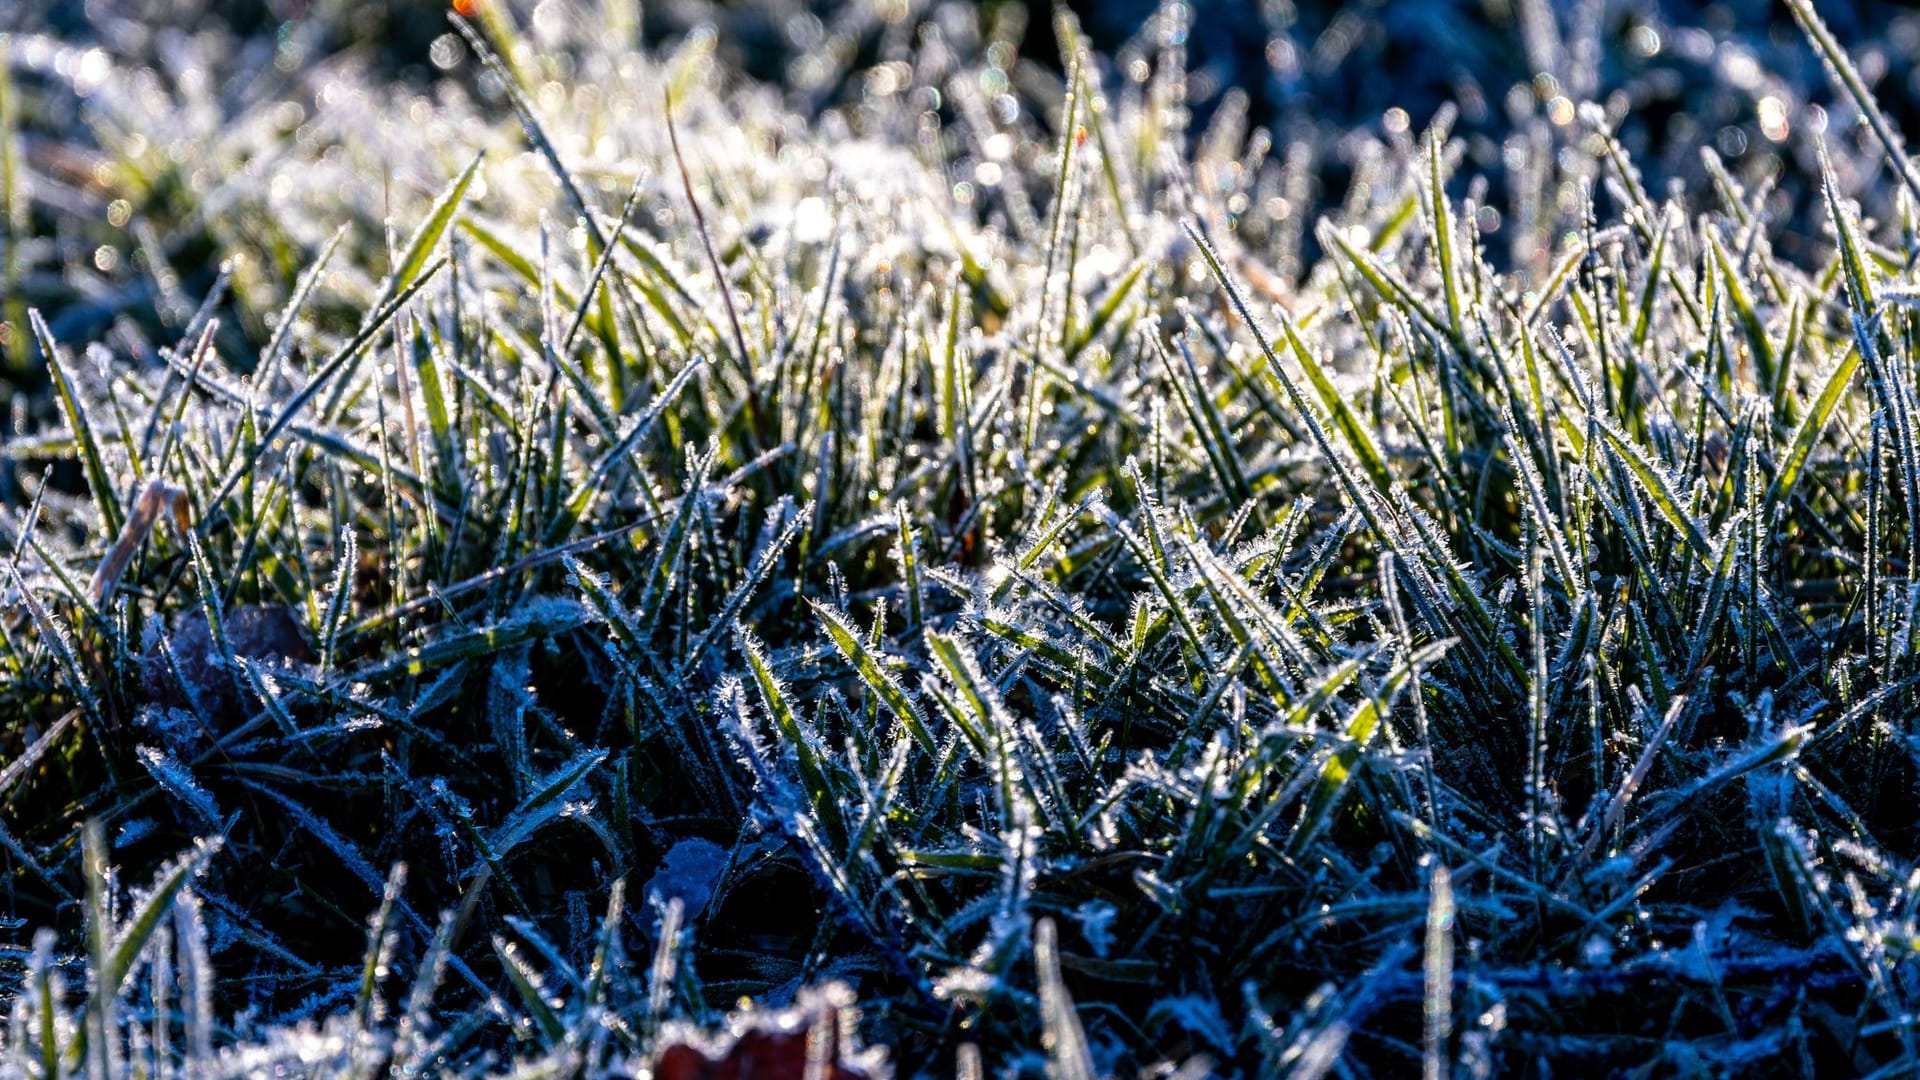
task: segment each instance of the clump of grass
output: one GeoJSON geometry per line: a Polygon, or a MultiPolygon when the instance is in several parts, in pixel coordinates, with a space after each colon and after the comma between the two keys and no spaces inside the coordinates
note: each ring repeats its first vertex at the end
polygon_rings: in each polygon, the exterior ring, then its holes
{"type": "MultiPolygon", "coordinates": [[[[1809,5],[1794,7],[1871,136],[1812,132],[1814,211],[1710,160],[1713,185],[1655,198],[1599,105],[1545,129],[1508,259],[1487,253],[1485,188],[1460,172],[1445,110],[1421,138],[1369,143],[1370,169],[1339,211],[1305,230],[1259,135],[1187,129],[1180,4],[1144,31],[1142,79],[1086,51],[1068,15],[1055,77],[960,18],[850,14],[825,54],[865,96],[811,116],[713,62],[707,36],[654,55],[551,26],[526,35],[503,7],[448,40],[481,75],[393,118],[347,83],[242,182],[169,191],[132,143],[99,151],[143,212],[179,197],[232,262],[191,294],[153,244],[138,279],[178,313],[83,340],[69,311],[30,319],[49,387],[8,449],[22,497],[5,519],[0,730],[19,755],[0,777],[13,911],[87,936],[46,936],[16,962],[11,1063],[28,1076],[246,1072],[274,1063],[352,1075],[399,1068],[611,1075],[657,1052],[672,1020],[711,1025],[741,996],[782,1004],[829,980],[858,989],[865,1033],[908,1072],[988,1068],[1083,1077],[1170,1061],[1251,1074],[1485,1075],[1542,1060],[1585,1071],[1900,1071],[1914,1064],[1913,786],[1920,441],[1908,162],[1868,89],[1809,5]],[[150,892],[124,902],[114,868],[164,867],[150,892]]],[[[211,161],[248,152],[206,125],[211,161]]]]}

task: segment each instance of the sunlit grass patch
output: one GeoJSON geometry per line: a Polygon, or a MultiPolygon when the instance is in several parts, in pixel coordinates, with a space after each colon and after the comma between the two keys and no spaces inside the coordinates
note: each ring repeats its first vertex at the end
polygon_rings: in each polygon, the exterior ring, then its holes
{"type": "MultiPolygon", "coordinates": [[[[755,999],[863,1071],[842,986],[858,996],[860,1034],[904,1071],[1134,1072],[1164,1061],[1251,1075],[1482,1075],[1548,1060],[1568,1072],[1900,1071],[1914,1063],[1914,789],[1920,461],[1913,167],[1871,90],[1808,4],[1793,9],[1833,77],[1827,130],[1787,122],[1782,153],[1733,165],[1705,149],[1700,184],[1656,190],[1636,170],[1618,100],[1519,116],[1501,201],[1448,109],[1351,136],[1355,184],[1310,222],[1297,163],[1228,108],[1192,131],[1182,5],[1169,5],[1119,57],[1096,54],[1061,14],[1061,56],[1020,63],[1001,25],[963,13],[852,9],[814,74],[857,95],[756,84],[721,61],[711,33],[641,50],[587,17],[550,23],[483,2],[435,44],[464,72],[414,94],[335,61],[288,65],[290,85],[216,95],[98,50],[81,182],[29,152],[34,213],[7,219],[20,308],[0,582],[0,845],[22,941],[10,963],[9,1066],[26,1076],[430,1072],[626,1075],[755,999]],[[124,225],[140,253],[117,271],[85,252],[124,225]]],[[[46,132],[10,119],[5,146],[45,147],[46,132]]],[[[36,36],[7,42],[18,70],[44,46],[36,36]]]]}

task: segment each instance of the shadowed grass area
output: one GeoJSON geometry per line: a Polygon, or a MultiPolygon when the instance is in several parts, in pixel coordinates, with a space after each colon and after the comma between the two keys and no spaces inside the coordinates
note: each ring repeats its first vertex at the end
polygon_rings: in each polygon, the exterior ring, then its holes
{"type": "Polygon", "coordinates": [[[1054,17],[1060,56],[1019,62],[1003,16],[893,2],[841,8],[816,52],[839,96],[752,81],[719,59],[711,32],[640,50],[634,11],[476,6],[432,47],[452,76],[411,91],[336,60],[275,60],[219,84],[32,33],[14,36],[0,136],[13,397],[0,524],[0,830],[9,932],[7,1066],[25,1076],[432,1073],[628,1076],[749,998],[809,1022],[857,1070],[841,983],[859,998],[858,1033],[904,1073],[1131,1074],[1160,1065],[1247,1075],[1735,1074],[1900,1073],[1915,1066],[1915,817],[1920,418],[1914,167],[1868,82],[1807,0],[1790,8],[1831,82],[1752,105],[1779,152],[1701,156],[1700,182],[1653,190],[1633,165],[1628,97],[1578,104],[1558,81],[1516,113],[1495,196],[1450,106],[1345,138],[1354,184],[1310,222],[1307,164],[1227,107],[1191,130],[1188,8],[1169,4],[1115,57],[1089,50],[1072,15],[1054,17]],[[62,143],[46,125],[62,84],[87,131],[62,143]]]}

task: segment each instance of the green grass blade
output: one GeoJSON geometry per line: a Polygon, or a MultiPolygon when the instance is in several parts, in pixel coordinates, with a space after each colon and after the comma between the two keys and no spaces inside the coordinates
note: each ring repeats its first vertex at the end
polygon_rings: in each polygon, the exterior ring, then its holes
{"type": "Polygon", "coordinates": [[[1669,474],[1649,458],[1645,450],[1608,420],[1596,418],[1595,424],[1616,459],[1638,483],[1639,491],[1650,500],[1663,517],[1702,561],[1710,563],[1713,557],[1713,550],[1699,524],[1683,505],[1669,474]]]}
{"type": "Polygon", "coordinates": [[[1790,501],[1813,449],[1821,439],[1861,362],[1861,355],[1856,345],[1845,350],[1821,386],[1810,407],[1790,438],[1787,450],[1780,460],[1775,478],[1766,495],[1766,502],[1770,512],[1790,501]]]}
{"type": "Polygon", "coordinates": [[[124,514],[105,464],[104,454],[85,403],[68,364],[63,358],[49,328],[38,309],[27,312],[32,330],[47,363],[61,408],[78,448],[88,483],[106,536],[116,536],[124,523],[124,514]]]}
{"type": "Polygon", "coordinates": [[[438,197],[410,238],[399,260],[380,290],[380,301],[373,306],[379,307],[419,280],[430,262],[439,243],[463,205],[468,191],[484,160],[484,152],[479,152],[438,197]]]}
{"type": "Polygon", "coordinates": [[[802,784],[806,791],[814,813],[819,816],[828,836],[838,841],[845,841],[846,830],[837,795],[828,783],[826,767],[819,756],[815,743],[802,729],[785,690],[775,675],[762,643],[750,634],[744,632],[740,638],[740,648],[763,704],[781,736],[794,753],[802,784]]]}
{"type": "Polygon", "coordinates": [[[129,920],[115,932],[103,966],[96,974],[95,993],[111,997],[119,994],[123,983],[141,955],[152,941],[155,932],[182,890],[200,873],[221,845],[218,838],[197,843],[191,851],[179,857],[156,877],[152,886],[129,920]]]}
{"type": "Polygon", "coordinates": [[[1889,163],[1915,199],[1920,200],[1920,173],[1905,152],[1902,141],[1870,92],[1858,70],[1817,13],[1812,0],[1788,0],[1788,6],[1822,59],[1831,77],[1846,91],[1881,143],[1889,163]]]}
{"type": "Polygon", "coordinates": [[[868,690],[897,717],[920,748],[930,755],[938,752],[938,746],[926,724],[924,713],[909,697],[896,678],[886,669],[839,612],[818,601],[809,601],[815,614],[836,648],[851,665],[868,690]]]}

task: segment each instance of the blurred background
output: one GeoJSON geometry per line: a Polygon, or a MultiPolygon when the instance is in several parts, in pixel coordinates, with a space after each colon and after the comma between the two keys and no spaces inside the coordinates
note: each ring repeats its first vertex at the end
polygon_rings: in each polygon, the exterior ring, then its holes
{"type": "MultiPolygon", "coordinates": [[[[1066,6],[1095,50],[1097,80],[1107,94],[1141,90],[1153,74],[1182,63],[1192,139],[1223,147],[1261,146],[1261,168],[1286,168],[1285,194],[1302,259],[1312,260],[1314,218],[1365,194],[1365,170],[1379,165],[1378,147],[1414,140],[1439,115],[1459,140],[1490,264],[1512,269],[1538,253],[1518,250],[1526,189],[1509,174],[1550,164],[1584,102],[1599,102],[1656,199],[1678,182],[1700,191],[1713,182],[1701,152],[1710,149],[1739,182],[1766,185],[1783,255],[1818,257],[1818,227],[1805,227],[1818,138],[1843,137],[1854,118],[1781,0],[1075,0],[1066,6]]],[[[221,259],[240,250],[262,255],[269,287],[237,278],[235,291],[271,307],[330,229],[216,211],[256,187],[321,182],[288,171],[285,146],[357,138],[354,121],[318,122],[338,88],[349,85],[368,121],[456,98],[504,119],[509,113],[448,24],[449,0],[18,0],[0,5],[12,89],[6,112],[16,145],[0,251],[10,325],[28,304],[43,309],[62,340],[96,340],[108,317],[141,310],[156,331],[202,294],[221,259]],[[183,160],[128,188],[122,163],[139,160],[151,143],[183,160]]],[[[902,91],[874,75],[912,71],[930,43],[1005,80],[980,100],[994,113],[1058,99],[1062,61],[1055,10],[1042,3],[940,0],[755,0],[457,0],[498,5],[533,43],[560,57],[584,38],[670,50],[694,39],[809,124],[855,125],[862,99],[902,91]]],[[[1920,10],[1884,0],[1824,1],[1817,6],[1897,126],[1920,133],[1920,10]]],[[[45,379],[16,342],[1,342],[0,391],[45,379]]],[[[1842,175],[1843,188],[1864,193],[1869,178],[1842,175]]],[[[377,228],[383,200],[359,208],[377,228]]]]}
{"type": "MultiPolygon", "coordinates": [[[[1417,124],[1444,101],[1459,102],[1467,131],[1503,129],[1509,89],[1547,75],[1574,101],[1622,92],[1634,98],[1636,125],[1656,149],[1675,142],[1712,141],[1723,151],[1739,142],[1724,126],[1762,137],[1751,103],[1709,101],[1711,81],[1762,92],[1771,84],[1817,90],[1822,74],[1782,0],[1191,0],[1177,5],[1189,27],[1184,45],[1194,76],[1189,98],[1200,121],[1236,95],[1243,96],[1251,121],[1279,132],[1314,128],[1338,131],[1377,123],[1388,108],[1405,108],[1417,124]]],[[[212,35],[228,39],[236,67],[267,46],[282,66],[310,55],[354,51],[387,77],[418,83],[440,75],[432,49],[447,31],[445,0],[30,0],[0,9],[0,31],[41,31],[68,42],[96,41],[125,48],[145,36],[161,61],[167,37],[212,35]]],[[[984,33],[1013,44],[1024,61],[1058,65],[1059,55],[1049,6],[993,0],[980,4],[895,0],[824,3],[801,0],[636,0],[632,31],[650,45],[670,42],[704,26],[714,28],[721,57],[762,80],[801,87],[821,49],[853,60],[879,43],[878,27],[928,17],[938,8],[974,9],[984,33]]],[[[1836,36],[1855,51],[1884,106],[1905,123],[1920,119],[1920,11],[1888,0],[1827,1],[1817,5],[1836,36]]],[[[1143,45],[1164,5],[1156,0],[1073,0],[1068,4],[1099,51],[1114,57],[1143,45]]],[[[575,17],[594,5],[560,0],[514,1],[510,6],[526,21],[575,17]]]]}

